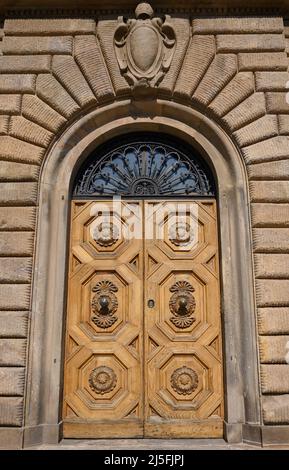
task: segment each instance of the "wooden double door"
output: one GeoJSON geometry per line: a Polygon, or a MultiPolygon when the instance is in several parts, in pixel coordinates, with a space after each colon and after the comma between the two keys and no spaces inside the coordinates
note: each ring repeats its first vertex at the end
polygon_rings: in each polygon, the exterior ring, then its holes
{"type": "Polygon", "coordinates": [[[221,330],[216,207],[215,200],[175,201],[73,201],[72,205],[64,384],[63,415],[64,437],[83,438],[125,437],[221,437],[223,433],[223,398],[221,330]],[[178,206],[176,214],[172,209],[174,204],[178,206]]]}

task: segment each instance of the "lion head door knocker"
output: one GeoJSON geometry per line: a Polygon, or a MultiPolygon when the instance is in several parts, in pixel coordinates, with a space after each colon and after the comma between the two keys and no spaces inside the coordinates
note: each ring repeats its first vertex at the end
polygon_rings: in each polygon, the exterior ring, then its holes
{"type": "Polygon", "coordinates": [[[192,228],[189,223],[182,222],[174,224],[170,229],[169,232],[169,239],[174,245],[179,246],[185,246],[189,244],[194,238],[194,232],[192,228]]]}
{"type": "Polygon", "coordinates": [[[173,315],[170,320],[173,324],[179,328],[183,329],[189,327],[194,323],[196,319],[192,316],[195,311],[196,303],[195,298],[192,294],[195,290],[189,282],[185,281],[178,281],[169,289],[173,294],[170,299],[169,304],[170,310],[173,315]]]}
{"type": "Polygon", "coordinates": [[[93,315],[91,319],[98,327],[103,329],[111,327],[118,319],[114,314],[116,313],[118,306],[118,301],[115,293],[119,289],[110,281],[103,280],[99,282],[92,288],[92,292],[95,292],[95,295],[93,296],[91,304],[93,315]]]}
{"type": "Polygon", "coordinates": [[[108,247],[114,245],[119,238],[119,231],[117,227],[111,222],[103,222],[94,228],[92,235],[93,238],[97,244],[103,247],[108,247]]]}
{"type": "Polygon", "coordinates": [[[169,22],[170,17],[166,15],[164,18],[154,17],[154,12],[149,3],[140,3],[135,10],[136,19],[125,19],[123,16],[118,18],[119,24],[115,32],[114,39],[114,43],[116,55],[121,72],[136,94],[144,95],[151,92],[156,87],[157,87],[169,69],[172,61],[176,45],[176,37],[175,32],[172,26],[169,22]]]}

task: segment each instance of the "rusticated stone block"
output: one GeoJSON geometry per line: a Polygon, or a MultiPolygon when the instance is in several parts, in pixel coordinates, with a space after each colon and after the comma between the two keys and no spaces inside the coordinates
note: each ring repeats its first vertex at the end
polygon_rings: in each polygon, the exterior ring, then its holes
{"type": "Polygon", "coordinates": [[[127,82],[123,77],[120,72],[119,66],[113,49],[113,40],[115,31],[118,24],[118,20],[102,20],[98,22],[97,28],[97,32],[100,43],[101,48],[109,71],[115,91],[117,95],[126,95],[130,93],[130,87],[127,82]]]}
{"type": "Polygon", "coordinates": [[[51,60],[51,56],[40,55],[42,56],[2,56],[0,62],[0,73],[44,73],[50,71],[51,60]]]}
{"type": "Polygon", "coordinates": [[[49,144],[53,137],[53,135],[51,132],[21,116],[13,116],[10,121],[10,135],[14,137],[19,138],[23,140],[31,143],[38,146],[44,147],[46,148],[49,144]]]}
{"type": "Polygon", "coordinates": [[[240,147],[248,146],[262,140],[278,135],[278,126],[277,117],[272,115],[266,115],[240,129],[233,134],[237,142],[240,147]]]}
{"type": "Polygon", "coordinates": [[[262,391],[264,394],[285,393],[289,393],[289,364],[279,365],[261,365],[261,381],[262,391]]]}
{"type": "Polygon", "coordinates": [[[0,93],[35,93],[35,86],[36,76],[34,75],[2,74],[0,76],[0,93]]]}
{"type": "Polygon", "coordinates": [[[0,338],[26,338],[28,329],[28,311],[0,311],[0,321],[1,325],[0,334],[0,338]]]}
{"type": "Polygon", "coordinates": [[[289,82],[289,76],[288,72],[256,72],[255,76],[256,80],[256,91],[286,91],[286,83],[289,82]]]}
{"type": "Polygon", "coordinates": [[[33,254],[34,242],[34,236],[32,232],[0,232],[0,256],[30,256],[33,254]]]}
{"type": "Polygon", "coordinates": [[[38,97],[29,95],[25,95],[23,98],[22,110],[22,114],[28,119],[49,130],[53,132],[59,131],[66,123],[66,119],[40,99],[38,97]]]}
{"type": "Polygon", "coordinates": [[[237,72],[237,63],[235,55],[227,54],[219,54],[214,59],[205,75],[200,84],[193,95],[193,99],[207,106],[233,77],[237,72]]]}
{"type": "Polygon", "coordinates": [[[9,121],[9,117],[7,116],[1,116],[0,114],[0,135],[6,135],[8,131],[9,121]]]}
{"type": "Polygon", "coordinates": [[[270,180],[289,180],[289,160],[277,160],[279,161],[266,162],[250,165],[247,166],[248,175],[250,179],[261,180],[259,179],[270,180]]]}
{"type": "Polygon", "coordinates": [[[284,228],[254,228],[253,231],[253,244],[254,252],[256,253],[260,252],[265,253],[289,253],[289,233],[288,229],[284,228]]]}
{"type": "Polygon", "coordinates": [[[95,36],[90,35],[88,36],[77,36],[75,39],[75,59],[82,72],[89,84],[98,100],[99,102],[113,98],[114,94],[113,88],[99,44],[95,36]]]}
{"type": "Polygon", "coordinates": [[[27,284],[0,284],[0,310],[28,310],[30,305],[30,294],[31,286],[27,284]]]}
{"type": "Polygon", "coordinates": [[[30,19],[6,19],[4,29],[5,36],[14,36],[21,35],[28,36],[37,35],[47,36],[60,34],[64,35],[85,34],[94,33],[96,28],[94,19],[71,18],[71,19],[62,18],[46,19],[40,18],[34,19],[28,18],[30,19]]]}
{"type": "Polygon", "coordinates": [[[285,307],[289,306],[289,280],[265,279],[257,279],[256,284],[256,289],[257,307],[285,307]]]}
{"type": "Polygon", "coordinates": [[[0,115],[5,114],[11,115],[20,113],[21,105],[21,95],[12,95],[6,94],[4,95],[0,95],[0,115]]]}
{"type": "Polygon", "coordinates": [[[266,93],[266,101],[267,109],[268,113],[275,114],[289,114],[289,106],[288,97],[286,101],[286,93],[276,92],[270,92],[266,93]]]}
{"type": "Polygon", "coordinates": [[[278,52],[263,53],[239,53],[238,56],[239,70],[241,71],[252,70],[261,71],[265,70],[270,71],[268,70],[278,71],[287,70],[288,66],[288,59],[286,53],[278,52]]]}
{"type": "MultiPolygon", "coordinates": [[[[289,115],[279,115],[278,118],[279,127],[279,131],[281,135],[289,135],[289,115]]],[[[288,105],[289,107],[289,104],[288,105]]]]}
{"type": "Polygon", "coordinates": [[[25,369],[17,367],[2,367],[0,370],[0,396],[23,396],[24,392],[25,374],[25,369]]]}
{"type": "Polygon", "coordinates": [[[289,55],[289,39],[287,38],[285,38],[285,43],[286,47],[285,52],[286,50],[287,55],[289,55]]]}
{"type": "Polygon", "coordinates": [[[12,183],[0,183],[0,205],[8,206],[31,205],[35,205],[37,201],[37,194],[38,184],[34,183],[26,182],[12,183]]]}
{"type": "Polygon", "coordinates": [[[252,207],[252,215],[253,227],[268,227],[266,228],[275,227],[289,227],[289,204],[271,204],[253,203],[251,207],[252,207]]]}
{"type": "Polygon", "coordinates": [[[289,335],[289,308],[283,307],[276,308],[275,306],[271,308],[258,308],[258,329],[260,335],[289,335]]]}
{"type": "Polygon", "coordinates": [[[255,262],[255,272],[256,278],[278,279],[289,279],[289,254],[265,254],[255,254],[254,258],[255,262]]]}
{"type": "Polygon", "coordinates": [[[0,136],[0,158],[13,161],[19,162],[36,164],[40,164],[44,153],[44,149],[23,141],[17,139],[13,137],[7,136],[0,136]]]}
{"type": "Polygon", "coordinates": [[[0,257],[0,283],[28,283],[31,281],[32,269],[32,261],[31,257],[19,257],[15,258],[9,257],[10,258],[4,257],[0,257]]]}
{"type": "Polygon", "coordinates": [[[97,101],[91,90],[89,86],[72,56],[63,56],[54,56],[52,63],[52,71],[56,77],[66,89],[69,93],[80,106],[86,106],[91,105],[97,101]]]}
{"type": "Polygon", "coordinates": [[[57,80],[53,76],[46,74],[41,74],[37,76],[36,88],[37,94],[41,99],[49,104],[53,108],[57,111],[67,119],[71,117],[80,109],[76,102],[73,99],[57,80]]]}
{"type": "Polygon", "coordinates": [[[263,410],[263,416],[265,424],[270,424],[274,425],[275,424],[282,425],[289,424],[289,394],[281,394],[283,395],[269,396],[264,396],[262,400],[263,410]]]}
{"type": "Polygon", "coordinates": [[[269,363],[276,364],[286,364],[285,356],[287,352],[286,346],[289,341],[289,336],[261,336],[259,339],[259,343],[260,359],[263,364],[269,363]]]}
{"type": "Polygon", "coordinates": [[[26,348],[26,339],[0,339],[0,366],[25,366],[26,348]]]}
{"type": "Polygon", "coordinates": [[[209,106],[214,112],[220,116],[224,115],[234,108],[252,94],[254,93],[254,77],[252,72],[240,72],[232,79],[212,102],[209,106]]]}
{"type": "Polygon", "coordinates": [[[282,33],[284,28],[283,23],[283,19],[278,17],[269,17],[271,18],[263,17],[251,17],[242,18],[238,17],[234,18],[231,17],[227,18],[214,18],[213,20],[210,18],[202,18],[194,19],[192,23],[194,33],[203,34],[234,33],[248,34],[253,33],[282,33]]]}
{"type": "Polygon", "coordinates": [[[5,161],[0,161],[0,182],[14,182],[19,181],[24,182],[38,181],[39,171],[39,166],[27,164],[13,162],[5,161]]]}
{"type": "Polygon", "coordinates": [[[184,60],[183,65],[176,83],[175,89],[174,91],[176,95],[184,98],[191,97],[204,75],[215,55],[215,40],[213,36],[193,36],[191,40],[184,60]],[[199,60],[201,56],[203,60],[199,60]]]}
{"type": "Polygon", "coordinates": [[[217,35],[216,39],[217,49],[218,52],[259,52],[284,51],[285,45],[284,36],[281,34],[250,34],[246,35],[242,34],[227,34],[225,35],[217,35]]]}
{"type": "Polygon", "coordinates": [[[289,202],[289,181],[254,181],[250,183],[250,190],[251,200],[254,202],[289,202]]]}
{"type": "Polygon", "coordinates": [[[243,148],[243,154],[247,163],[253,163],[264,162],[268,161],[273,160],[283,159],[288,157],[289,150],[289,137],[285,136],[278,136],[243,148]]]}
{"type": "Polygon", "coordinates": [[[4,55],[23,55],[54,54],[72,54],[73,48],[73,36],[58,37],[60,36],[44,37],[18,37],[4,36],[2,44],[2,51],[4,55]]]}
{"type": "Polygon", "coordinates": [[[223,117],[224,121],[231,130],[232,131],[239,129],[239,128],[248,124],[266,114],[266,110],[265,97],[263,93],[255,93],[246,99],[239,105],[223,117]]]}
{"type": "Polygon", "coordinates": [[[0,207],[0,231],[27,231],[34,230],[35,226],[36,215],[36,211],[35,207],[0,207]]]}
{"type": "Polygon", "coordinates": [[[23,402],[23,398],[17,397],[0,397],[0,426],[21,426],[22,424],[23,402]]]}

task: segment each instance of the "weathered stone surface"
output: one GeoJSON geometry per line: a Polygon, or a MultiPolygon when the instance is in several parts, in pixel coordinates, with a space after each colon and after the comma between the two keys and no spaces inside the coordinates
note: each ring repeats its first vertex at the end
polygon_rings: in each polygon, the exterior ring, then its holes
{"type": "Polygon", "coordinates": [[[192,23],[194,33],[203,34],[234,33],[248,34],[253,33],[282,33],[284,28],[282,18],[252,17],[253,18],[247,17],[246,18],[238,17],[234,18],[230,17],[228,18],[213,18],[213,22],[211,18],[202,18],[194,19],[192,23]]]}
{"type": "Polygon", "coordinates": [[[0,114],[0,135],[6,135],[8,131],[9,121],[9,117],[7,116],[1,116],[0,114]]]}
{"type": "Polygon", "coordinates": [[[0,115],[2,114],[6,114],[10,115],[17,114],[20,112],[21,106],[21,95],[12,95],[6,94],[4,95],[0,95],[0,115]]]}
{"type": "Polygon", "coordinates": [[[232,79],[212,102],[209,106],[214,112],[220,116],[224,115],[234,108],[252,94],[254,93],[254,77],[252,72],[240,72],[232,79]]]}
{"type": "Polygon", "coordinates": [[[283,425],[289,423],[289,394],[281,394],[283,395],[269,396],[264,396],[262,400],[263,408],[263,416],[265,424],[276,424],[283,425]]]}
{"type": "Polygon", "coordinates": [[[255,254],[254,258],[255,264],[255,272],[256,278],[278,279],[289,279],[289,254],[255,254]]]}
{"type": "Polygon", "coordinates": [[[182,68],[175,86],[175,94],[183,98],[190,97],[197,87],[213,59],[215,54],[215,40],[213,36],[193,36],[190,42],[183,64],[182,68]],[[203,60],[199,60],[201,56],[203,60]]]}
{"type": "Polygon", "coordinates": [[[258,307],[285,307],[289,306],[289,280],[265,279],[257,279],[256,284],[256,293],[257,303],[258,307]]]}
{"type": "Polygon", "coordinates": [[[6,36],[13,36],[22,35],[26,36],[39,35],[45,36],[61,34],[61,35],[84,34],[94,33],[96,28],[94,19],[73,18],[69,19],[64,18],[48,19],[39,18],[35,19],[28,18],[26,19],[6,19],[4,27],[4,32],[6,36]]]}
{"type": "Polygon", "coordinates": [[[261,336],[259,339],[259,343],[260,359],[263,364],[269,363],[276,364],[286,364],[285,356],[287,352],[286,345],[289,344],[289,336],[261,336]]]}
{"type": "Polygon", "coordinates": [[[261,180],[259,179],[270,180],[289,180],[289,160],[277,160],[279,161],[264,162],[247,166],[248,174],[250,179],[261,180]]]}
{"type": "Polygon", "coordinates": [[[266,93],[266,99],[267,109],[269,113],[276,114],[289,114],[289,107],[288,98],[286,101],[286,93],[276,92],[270,92],[266,93]]]}
{"type": "Polygon", "coordinates": [[[256,253],[260,252],[265,253],[289,253],[289,230],[285,228],[254,228],[253,231],[253,244],[254,252],[256,253]]]}
{"type": "Polygon", "coordinates": [[[229,34],[224,35],[217,35],[216,40],[217,52],[257,52],[284,51],[285,43],[283,34],[235,34],[233,35],[229,34]]]}
{"type": "Polygon", "coordinates": [[[0,231],[25,231],[34,230],[35,226],[36,214],[36,209],[33,207],[0,207],[0,231]]]}
{"type": "Polygon", "coordinates": [[[251,200],[254,202],[289,202],[289,181],[254,181],[250,183],[250,190],[251,200]]]}
{"type": "Polygon", "coordinates": [[[289,154],[289,137],[285,136],[278,136],[243,148],[243,154],[247,163],[255,163],[281,159],[287,158],[289,154]]]}
{"type": "Polygon", "coordinates": [[[260,335],[289,335],[289,308],[283,307],[275,308],[258,308],[258,329],[260,335]]]}
{"type": "Polygon", "coordinates": [[[51,61],[51,57],[47,55],[35,56],[29,55],[31,56],[2,56],[0,62],[0,73],[41,73],[50,72],[51,61]]]}
{"type": "Polygon", "coordinates": [[[21,426],[22,422],[23,404],[23,398],[15,397],[0,397],[0,425],[7,426],[21,426]]]}
{"type": "Polygon", "coordinates": [[[118,24],[118,20],[99,20],[97,27],[97,32],[101,47],[112,81],[115,91],[117,95],[127,95],[130,91],[130,87],[126,81],[122,76],[120,72],[116,57],[114,53],[112,53],[113,39],[116,28],[118,24]]]}
{"type": "MultiPolygon", "coordinates": [[[[279,127],[279,131],[281,135],[289,135],[289,115],[279,115],[278,117],[279,127]]],[[[289,104],[288,105],[289,107],[289,104]]]]}
{"type": "Polygon", "coordinates": [[[72,54],[73,48],[73,36],[66,36],[62,37],[57,36],[47,37],[18,37],[4,36],[2,46],[2,51],[4,55],[16,55],[21,54],[25,55],[52,54],[72,54]]]}
{"type": "Polygon", "coordinates": [[[1,338],[0,341],[0,366],[25,366],[26,348],[26,339],[5,339],[1,338]]]}
{"type": "Polygon", "coordinates": [[[18,368],[12,367],[2,367],[0,370],[0,396],[23,396],[24,391],[25,375],[25,369],[17,367],[18,368]]]}
{"type": "Polygon", "coordinates": [[[224,121],[231,130],[232,131],[236,130],[245,125],[248,124],[266,114],[266,108],[265,97],[263,93],[255,93],[249,97],[245,100],[239,105],[223,117],[224,121]]]}
{"type": "Polygon", "coordinates": [[[34,242],[34,234],[31,232],[17,232],[13,233],[9,232],[0,232],[0,256],[30,256],[33,254],[34,242]]]}
{"type": "Polygon", "coordinates": [[[279,365],[261,365],[261,379],[262,391],[264,394],[285,393],[289,392],[289,364],[279,365]]]}
{"type": "Polygon", "coordinates": [[[0,322],[1,326],[0,333],[0,338],[24,338],[27,336],[28,326],[28,311],[0,311],[0,322]]]}
{"type": "Polygon", "coordinates": [[[37,200],[37,195],[38,183],[23,182],[15,183],[7,182],[9,183],[0,183],[0,205],[6,206],[10,206],[17,205],[15,206],[24,205],[35,205],[37,200]]]}
{"type": "Polygon", "coordinates": [[[62,86],[52,75],[45,74],[41,74],[37,76],[36,88],[37,94],[41,99],[47,103],[54,109],[67,119],[73,116],[80,108],[70,95],[62,86]]]}
{"type": "Polygon", "coordinates": [[[56,77],[78,104],[79,106],[83,107],[91,105],[97,101],[89,86],[72,56],[63,56],[54,56],[52,63],[52,71],[56,77]]]}
{"type": "Polygon", "coordinates": [[[237,65],[236,56],[231,54],[220,54],[215,57],[209,68],[193,95],[193,99],[207,106],[232,78],[237,72],[237,65]]]}
{"type": "Polygon", "coordinates": [[[110,100],[114,95],[112,84],[107,70],[99,44],[95,36],[90,35],[88,36],[77,36],[75,39],[75,59],[82,72],[96,96],[98,101],[110,100]]]}
{"type": "Polygon", "coordinates": [[[242,147],[250,145],[262,140],[278,135],[278,124],[277,117],[272,115],[266,115],[253,122],[233,133],[239,146],[242,147]]]}
{"type": "Polygon", "coordinates": [[[275,227],[289,227],[289,204],[271,204],[253,203],[251,207],[252,207],[252,217],[253,227],[268,227],[266,228],[275,227]]]}
{"type": "Polygon", "coordinates": [[[22,257],[12,258],[0,257],[0,283],[27,283],[31,281],[32,267],[32,259],[29,257],[22,257]]]}
{"type": "Polygon", "coordinates": [[[0,136],[0,158],[7,160],[16,161],[25,163],[40,164],[44,153],[44,149],[26,142],[24,142],[13,137],[7,136],[0,136]]]}
{"type": "Polygon", "coordinates": [[[289,82],[289,72],[256,72],[255,76],[256,80],[256,91],[286,91],[286,83],[289,82]]]}
{"type": "Polygon", "coordinates": [[[2,74],[0,76],[0,93],[34,93],[35,89],[36,76],[34,75],[2,74]]]}
{"type": "Polygon", "coordinates": [[[10,135],[12,136],[42,147],[46,148],[49,144],[53,137],[53,134],[49,131],[25,118],[21,116],[13,116],[10,121],[10,135]]]}
{"type": "Polygon", "coordinates": [[[30,294],[31,286],[27,284],[0,284],[0,310],[28,310],[30,303],[30,294]]]}
{"type": "Polygon", "coordinates": [[[19,163],[6,161],[0,161],[0,182],[15,182],[19,181],[24,182],[38,181],[39,170],[39,166],[28,164],[19,163]]]}
{"type": "Polygon", "coordinates": [[[239,71],[253,70],[260,71],[267,70],[267,71],[271,70],[276,71],[281,70],[287,70],[288,66],[288,59],[286,53],[278,52],[274,53],[274,52],[269,53],[265,52],[266,53],[239,53],[238,56],[239,71]]]}
{"type": "Polygon", "coordinates": [[[59,131],[66,123],[66,119],[51,107],[47,105],[44,101],[40,100],[37,96],[26,95],[23,97],[22,110],[23,115],[28,119],[53,132],[59,131]]]}

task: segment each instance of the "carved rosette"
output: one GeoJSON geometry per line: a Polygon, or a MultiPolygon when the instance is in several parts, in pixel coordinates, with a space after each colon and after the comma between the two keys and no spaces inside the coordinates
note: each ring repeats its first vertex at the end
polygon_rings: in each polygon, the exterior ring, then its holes
{"type": "Polygon", "coordinates": [[[169,231],[169,239],[174,245],[179,246],[184,246],[189,244],[194,238],[194,233],[189,223],[181,222],[182,223],[177,223],[172,226],[169,231]]]}
{"type": "Polygon", "coordinates": [[[196,320],[193,316],[196,307],[196,303],[195,298],[192,294],[195,290],[189,282],[185,281],[178,281],[169,289],[173,294],[170,299],[169,304],[170,311],[174,315],[169,319],[173,324],[179,328],[183,329],[188,327],[192,325],[196,320]]]}
{"type": "Polygon", "coordinates": [[[171,376],[171,386],[178,394],[183,395],[188,395],[195,391],[198,386],[198,376],[196,372],[192,369],[185,366],[176,369],[171,376]]]}
{"type": "Polygon", "coordinates": [[[126,19],[123,17],[118,17],[119,24],[115,32],[114,39],[114,43],[116,55],[121,72],[134,91],[143,95],[150,91],[160,83],[169,69],[172,61],[176,45],[176,36],[173,27],[169,21],[170,17],[167,14],[164,18],[154,17],[154,12],[151,6],[147,3],[143,2],[138,5],[135,11],[136,19],[126,19]]]}
{"type": "Polygon", "coordinates": [[[114,245],[119,238],[119,231],[117,227],[111,222],[102,222],[96,227],[95,228],[93,232],[93,238],[97,244],[101,246],[106,247],[114,245]]]}
{"type": "Polygon", "coordinates": [[[101,366],[92,370],[92,371],[89,377],[89,385],[92,390],[96,393],[102,395],[111,392],[115,388],[117,381],[117,377],[114,371],[109,367],[105,366],[101,366]]]}
{"type": "Polygon", "coordinates": [[[95,295],[93,296],[91,304],[93,315],[91,319],[98,327],[103,329],[111,327],[117,320],[117,316],[114,315],[117,310],[118,306],[118,301],[115,293],[119,289],[110,281],[103,280],[99,282],[92,288],[92,292],[95,292],[95,295]]]}

